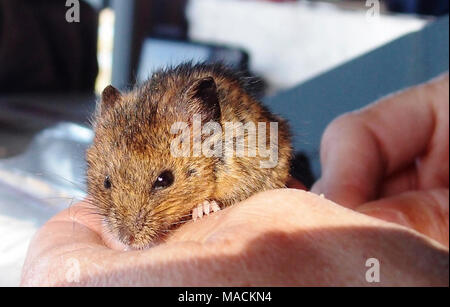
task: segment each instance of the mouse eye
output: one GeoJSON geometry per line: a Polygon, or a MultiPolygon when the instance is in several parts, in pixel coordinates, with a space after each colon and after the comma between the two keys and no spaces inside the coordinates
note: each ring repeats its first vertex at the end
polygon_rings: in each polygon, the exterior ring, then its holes
{"type": "Polygon", "coordinates": [[[172,185],[174,181],[174,176],[172,172],[170,171],[165,171],[159,175],[156,180],[153,186],[154,189],[164,189],[172,185]]]}
{"type": "Polygon", "coordinates": [[[104,181],[104,188],[107,189],[111,189],[112,185],[111,180],[109,176],[106,176],[106,177],[104,181]]]}

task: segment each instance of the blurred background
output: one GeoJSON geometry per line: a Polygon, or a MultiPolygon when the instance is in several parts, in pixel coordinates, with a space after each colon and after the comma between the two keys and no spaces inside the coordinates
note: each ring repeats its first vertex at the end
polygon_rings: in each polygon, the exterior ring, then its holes
{"type": "Polygon", "coordinates": [[[422,82],[448,69],[448,0],[325,1],[251,0],[88,0],[84,1],[48,0],[0,0],[0,286],[17,285],[28,244],[36,229],[55,213],[85,197],[84,168],[84,153],[93,136],[89,123],[99,93],[110,83],[124,91],[145,80],[158,68],[187,61],[221,61],[261,79],[260,96],[269,108],[290,120],[298,154],[294,162],[292,172],[309,186],[320,174],[318,155],[320,136],[326,126],[335,116],[360,107],[395,90],[422,82]]]}

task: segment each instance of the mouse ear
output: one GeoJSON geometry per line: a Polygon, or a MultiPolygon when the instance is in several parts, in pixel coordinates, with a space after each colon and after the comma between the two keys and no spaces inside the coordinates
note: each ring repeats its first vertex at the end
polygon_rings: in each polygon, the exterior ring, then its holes
{"type": "Polygon", "coordinates": [[[219,121],[220,119],[221,113],[216,84],[212,77],[208,77],[197,80],[195,80],[192,84],[188,86],[185,92],[185,97],[189,100],[197,101],[200,103],[200,107],[191,108],[192,111],[200,111],[202,118],[206,121],[219,121]]]}
{"type": "Polygon", "coordinates": [[[103,112],[112,107],[116,104],[115,103],[121,99],[122,95],[119,90],[112,86],[112,85],[108,85],[103,91],[101,97],[101,111],[103,112]]]}

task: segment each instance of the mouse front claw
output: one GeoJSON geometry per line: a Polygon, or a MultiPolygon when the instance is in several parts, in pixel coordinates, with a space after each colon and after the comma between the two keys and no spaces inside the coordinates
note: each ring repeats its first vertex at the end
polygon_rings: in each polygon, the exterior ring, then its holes
{"type": "Polygon", "coordinates": [[[195,222],[195,220],[203,218],[204,215],[208,215],[213,212],[217,212],[221,210],[220,207],[216,201],[204,201],[204,202],[200,204],[192,210],[192,218],[195,222]]]}

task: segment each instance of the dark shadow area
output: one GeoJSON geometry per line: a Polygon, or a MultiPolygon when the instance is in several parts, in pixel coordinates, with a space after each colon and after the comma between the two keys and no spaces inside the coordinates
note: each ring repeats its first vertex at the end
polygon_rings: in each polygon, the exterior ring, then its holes
{"type": "Polygon", "coordinates": [[[291,167],[290,172],[291,176],[303,183],[308,190],[312,187],[316,180],[312,172],[310,163],[309,159],[307,155],[301,152],[297,152],[291,162],[291,167]]]}
{"type": "Polygon", "coordinates": [[[80,0],[80,22],[68,23],[65,18],[67,9],[65,1],[55,0],[37,0],[33,1],[19,0],[0,0],[0,94],[9,93],[23,93],[62,92],[66,93],[83,92],[93,93],[95,80],[98,71],[97,60],[97,35],[98,19],[97,13],[90,5],[80,0]]]}
{"type": "Polygon", "coordinates": [[[426,0],[387,0],[388,7],[391,11],[395,12],[406,13],[412,13],[424,15],[430,15],[441,16],[449,13],[449,0],[432,0],[434,1],[426,0]]]}

